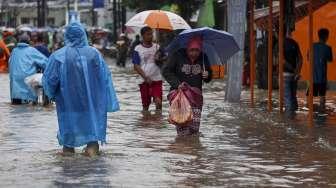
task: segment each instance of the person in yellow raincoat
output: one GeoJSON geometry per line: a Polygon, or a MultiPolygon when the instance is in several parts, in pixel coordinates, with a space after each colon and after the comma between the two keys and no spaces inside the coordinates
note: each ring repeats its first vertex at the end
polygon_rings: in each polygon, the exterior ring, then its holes
{"type": "Polygon", "coordinates": [[[1,38],[0,43],[0,73],[7,73],[8,71],[8,62],[10,54],[10,52],[3,40],[1,38]]]}

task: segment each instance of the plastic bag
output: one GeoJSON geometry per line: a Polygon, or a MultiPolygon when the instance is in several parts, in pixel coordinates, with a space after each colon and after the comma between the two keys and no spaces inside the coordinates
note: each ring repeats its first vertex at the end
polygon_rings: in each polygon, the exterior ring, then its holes
{"type": "Polygon", "coordinates": [[[192,109],[191,105],[189,101],[185,95],[182,89],[178,89],[177,93],[176,94],[172,100],[170,105],[169,112],[169,120],[172,124],[179,125],[185,125],[189,122],[192,121],[193,117],[192,109]]]}
{"type": "Polygon", "coordinates": [[[42,87],[42,78],[43,74],[41,73],[38,73],[34,74],[25,78],[24,81],[27,86],[29,86],[32,91],[37,95],[38,93],[39,87],[42,87]]]}
{"type": "Polygon", "coordinates": [[[202,106],[203,104],[203,98],[201,92],[198,88],[192,87],[190,87],[187,83],[183,82],[179,87],[179,89],[171,91],[168,96],[168,99],[170,103],[169,114],[169,119],[168,117],[169,122],[175,125],[182,126],[186,126],[192,121],[193,117],[192,107],[196,107],[198,108],[202,106]]]}

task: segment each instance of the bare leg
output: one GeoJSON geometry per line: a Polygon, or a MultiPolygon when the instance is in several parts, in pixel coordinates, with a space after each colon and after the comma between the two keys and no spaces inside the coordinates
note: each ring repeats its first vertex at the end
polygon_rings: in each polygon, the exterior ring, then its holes
{"type": "Polygon", "coordinates": [[[63,150],[62,155],[67,156],[76,154],[75,153],[75,149],[72,147],[63,146],[63,150]]]}
{"type": "Polygon", "coordinates": [[[85,147],[85,151],[84,154],[90,157],[91,157],[95,156],[99,154],[99,145],[97,141],[93,141],[95,142],[90,142],[88,143],[86,149],[85,147]]]}
{"type": "Polygon", "coordinates": [[[156,106],[156,110],[162,110],[162,99],[158,97],[155,97],[154,100],[156,106]]]}
{"type": "Polygon", "coordinates": [[[145,112],[149,110],[149,106],[143,106],[143,111],[145,111],[145,112]]]}
{"type": "Polygon", "coordinates": [[[325,111],[326,107],[325,105],[326,101],[326,97],[324,96],[320,96],[320,109],[321,111],[325,111]]]}

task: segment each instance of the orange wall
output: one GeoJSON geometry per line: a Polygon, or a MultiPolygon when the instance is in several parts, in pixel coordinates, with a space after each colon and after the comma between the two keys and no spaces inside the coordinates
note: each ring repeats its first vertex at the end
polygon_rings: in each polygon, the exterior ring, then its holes
{"type": "MultiPolygon", "coordinates": [[[[329,37],[328,43],[332,48],[334,61],[328,65],[328,80],[336,81],[336,2],[330,2],[314,12],[313,26],[314,28],[313,32],[314,34],[314,42],[318,41],[318,35],[317,33],[320,28],[328,28],[330,32],[329,37]]],[[[304,59],[301,75],[303,80],[308,80],[308,72],[309,70],[307,54],[308,54],[308,17],[306,17],[295,24],[295,31],[293,34],[294,39],[298,42],[304,59]]]]}

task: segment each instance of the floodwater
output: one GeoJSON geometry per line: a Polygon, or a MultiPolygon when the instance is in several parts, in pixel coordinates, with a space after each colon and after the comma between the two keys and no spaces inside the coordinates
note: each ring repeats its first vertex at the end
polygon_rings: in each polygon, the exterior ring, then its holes
{"type": "MultiPolygon", "coordinates": [[[[141,113],[141,104],[137,84],[137,77],[131,72],[131,68],[121,69],[114,66],[110,66],[113,72],[113,78],[121,105],[121,111],[109,114],[108,119],[108,125],[107,144],[103,146],[101,156],[90,158],[81,155],[82,148],[77,149],[78,154],[72,157],[63,157],[56,154],[61,150],[56,139],[57,123],[55,107],[44,108],[40,106],[12,106],[9,102],[9,82],[7,74],[0,74],[0,187],[137,187],[329,187],[336,186],[336,120],[333,109],[329,110],[329,115],[316,115],[315,126],[308,126],[307,121],[307,111],[301,110],[293,119],[287,119],[279,115],[276,109],[273,113],[266,112],[264,98],[266,92],[258,93],[257,108],[250,108],[247,103],[248,91],[243,92],[243,102],[239,104],[229,104],[224,102],[224,81],[216,81],[204,86],[205,105],[203,110],[201,126],[202,137],[176,138],[175,128],[167,123],[167,101],[165,100],[162,115],[158,114],[153,110],[150,116],[141,113]]],[[[329,98],[329,106],[333,107],[335,98],[329,98]]],[[[165,95],[169,87],[165,83],[165,95]]]]}

